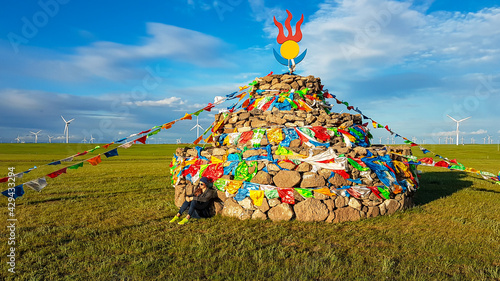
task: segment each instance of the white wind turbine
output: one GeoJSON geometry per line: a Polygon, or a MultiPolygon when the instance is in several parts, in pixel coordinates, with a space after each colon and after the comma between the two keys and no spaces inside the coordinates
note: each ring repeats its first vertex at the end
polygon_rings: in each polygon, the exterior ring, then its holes
{"type": "Polygon", "coordinates": [[[84,137],[82,141],[82,143],[87,143],[86,137],[84,137]]]}
{"type": "Polygon", "coordinates": [[[69,125],[74,119],[74,118],[68,121],[67,122],[61,114],[61,117],[65,123],[65,127],[64,132],[66,135],[66,143],[70,142],[69,141],[69,125]]]}
{"type": "Polygon", "coordinates": [[[199,125],[198,121],[198,117],[197,115],[196,124],[191,130],[195,129],[196,127],[197,131],[197,138],[199,138],[199,130],[202,129],[203,131],[203,127],[200,125],[199,125]]]}
{"type": "Polygon", "coordinates": [[[42,131],[40,129],[39,131],[35,133],[36,132],[31,132],[30,130],[30,133],[35,135],[35,143],[37,143],[38,134],[42,131]]]}
{"type": "Polygon", "coordinates": [[[89,143],[93,143],[95,139],[96,138],[93,138],[92,134],[90,139],[89,142],[89,143]]]}
{"type": "Polygon", "coordinates": [[[20,137],[18,134],[17,138],[14,139],[17,141],[18,144],[20,141],[20,137]]]}
{"type": "Polygon", "coordinates": [[[181,138],[180,138],[176,140],[177,142],[177,144],[181,144],[181,138]]]}
{"type": "Polygon", "coordinates": [[[47,134],[49,141],[49,143],[51,143],[51,139],[55,137],[48,135],[47,134]]]}
{"type": "Polygon", "coordinates": [[[457,123],[456,132],[456,144],[458,147],[459,143],[459,126],[460,122],[464,121],[472,117],[468,117],[457,121],[457,120],[448,115],[447,115],[448,117],[457,123]]]}

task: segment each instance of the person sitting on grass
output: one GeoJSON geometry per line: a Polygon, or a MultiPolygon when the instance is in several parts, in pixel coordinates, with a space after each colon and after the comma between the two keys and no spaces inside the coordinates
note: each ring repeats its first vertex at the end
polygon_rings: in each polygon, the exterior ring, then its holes
{"type": "Polygon", "coordinates": [[[181,206],[179,211],[174,218],[170,220],[170,223],[173,223],[178,220],[184,211],[188,209],[188,215],[177,224],[183,225],[188,222],[191,217],[195,218],[208,217],[208,209],[210,204],[210,200],[217,196],[217,192],[212,188],[212,184],[207,177],[202,177],[199,181],[198,187],[192,195],[186,195],[186,200],[181,206]]]}

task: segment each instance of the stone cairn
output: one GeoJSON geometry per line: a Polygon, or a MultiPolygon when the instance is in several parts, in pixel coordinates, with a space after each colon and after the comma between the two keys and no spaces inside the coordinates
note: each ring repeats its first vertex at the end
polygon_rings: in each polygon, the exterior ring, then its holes
{"type": "Polygon", "coordinates": [[[179,208],[184,201],[186,194],[191,194],[200,176],[206,176],[214,180],[219,199],[215,200],[211,213],[243,219],[270,219],[274,221],[286,220],[340,222],[351,221],[388,214],[412,206],[412,198],[418,184],[415,167],[407,162],[412,153],[409,146],[387,146],[370,144],[371,135],[366,124],[362,124],[362,116],[345,113],[334,113],[325,98],[330,96],[327,91],[323,91],[320,78],[283,74],[256,78],[248,92],[250,97],[241,104],[216,115],[210,139],[213,146],[191,148],[185,147],[176,150],[171,166],[172,181],[175,188],[175,203],[179,208]]]}

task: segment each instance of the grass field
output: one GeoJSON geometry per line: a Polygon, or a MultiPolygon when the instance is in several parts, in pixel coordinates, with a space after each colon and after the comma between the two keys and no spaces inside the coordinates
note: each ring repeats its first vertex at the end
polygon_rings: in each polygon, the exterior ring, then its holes
{"type": "MultiPolygon", "coordinates": [[[[482,180],[478,176],[431,167],[422,167],[421,185],[414,208],[393,215],[340,224],[291,222],[274,223],[270,221],[240,221],[236,219],[221,217],[195,221],[184,226],[167,223],[177,210],[173,203],[173,190],[169,184],[168,165],[176,145],[136,145],[126,150],[119,150],[120,156],[103,160],[98,166],[85,165],[53,179],[47,179],[49,185],[39,193],[26,187],[24,196],[16,200],[16,274],[9,273],[7,262],[9,233],[5,226],[8,218],[7,199],[2,197],[0,244],[1,262],[0,280],[291,280],[500,280],[500,186],[482,180]]],[[[8,174],[8,167],[15,167],[18,173],[33,166],[47,163],[93,147],[93,145],[71,144],[0,144],[0,178],[8,174]]],[[[428,149],[450,158],[456,158],[465,165],[497,174],[500,169],[500,155],[496,145],[426,145],[428,149]]],[[[25,176],[19,183],[31,180],[54,171],[57,167],[44,166],[25,176]]],[[[0,184],[1,190],[6,189],[6,184],[0,184]]]]}

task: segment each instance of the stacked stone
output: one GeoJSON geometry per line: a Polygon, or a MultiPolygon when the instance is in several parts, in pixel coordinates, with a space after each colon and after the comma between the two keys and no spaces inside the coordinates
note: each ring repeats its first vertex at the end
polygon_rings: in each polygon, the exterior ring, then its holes
{"type": "MultiPolygon", "coordinates": [[[[298,165],[290,161],[282,161],[278,166],[268,161],[258,161],[257,167],[250,166],[249,173],[256,173],[250,182],[258,184],[275,186],[281,188],[305,188],[313,190],[314,197],[306,199],[294,189],[294,205],[281,202],[280,198],[270,199],[264,198],[261,206],[255,206],[249,197],[239,201],[234,200],[234,194],[218,191],[218,199],[214,204],[213,213],[244,219],[270,219],[275,221],[296,219],[302,221],[319,221],[336,222],[349,221],[389,214],[412,205],[413,190],[407,190],[403,193],[392,194],[387,199],[370,191],[366,196],[348,197],[337,195],[330,196],[314,191],[315,188],[326,187],[333,190],[342,187],[359,185],[335,173],[334,177],[331,169],[315,169],[311,164],[303,162],[298,165]]],[[[243,160],[253,156],[267,155],[266,147],[270,145],[273,159],[286,160],[289,156],[276,154],[280,144],[274,142],[266,137],[262,138],[259,149],[251,149],[256,145],[250,141],[225,144],[217,138],[222,134],[241,133],[261,128],[318,126],[328,128],[332,127],[345,129],[355,126],[360,126],[368,131],[362,124],[362,115],[329,113],[330,106],[321,99],[302,99],[308,106],[309,110],[294,108],[290,110],[279,110],[276,106],[270,110],[262,110],[255,108],[248,111],[243,109],[232,112],[220,113],[216,115],[214,124],[224,123],[214,134],[213,146],[204,148],[200,153],[196,148],[177,148],[176,153],[177,159],[213,158],[223,159],[226,155],[242,153],[243,160]]],[[[323,97],[321,80],[312,76],[305,77],[294,75],[270,75],[257,79],[250,94],[255,99],[266,97],[274,97],[280,92],[292,90],[297,91],[308,89],[307,95],[323,97]]],[[[381,145],[365,145],[366,147],[349,144],[341,134],[335,134],[325,143],[338,155],[359,159],[371,154],[375,156],[383,156],[389,152],[393,160],[403,161],[405,156],[412,154],[409,146],[389,147],[381,145]]],[[[346,172],[350,179],[360,179],[363,186],[379,186],[383,185],[375,172],[371,171],[362,175],[360,171],[351,165],[346,163],[346,172]]],[[[311,147],[306,145],[299,139],[292,140],[287,149],[301,155],[312,156],[325,152],[328,148],[322,145],[311,147]]],[[[185,195],[193,192],[194,185],[184,178],[179,178],[175,186],[175,205],[180,206],[185,199],[185,195]]],[[[408,178],[408,175],[395,170],[398,181],[408,178]]],[[[233,175],[223,175],[222,179],[233,180],[233,175]]],[[[299,93],[294,92],[294,100],[300,99],[299,93]]],[[[204,160],[203,165],[209,162],[204,160]]]]}

